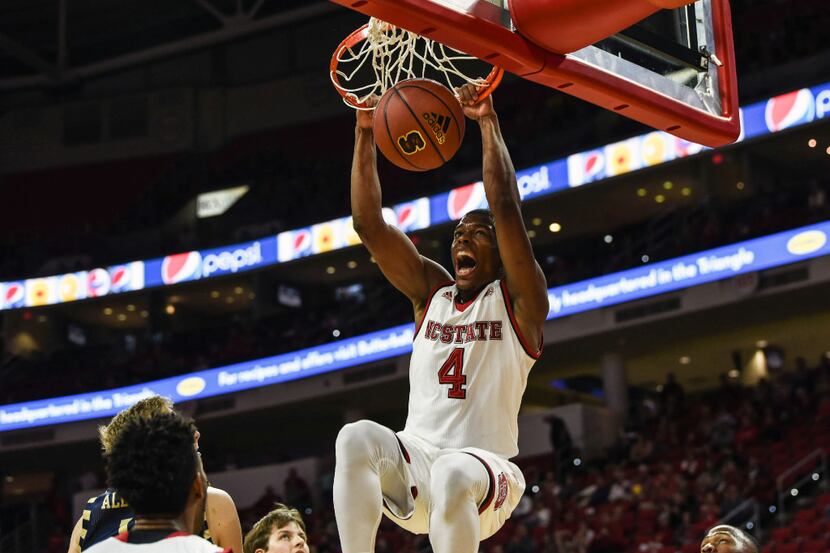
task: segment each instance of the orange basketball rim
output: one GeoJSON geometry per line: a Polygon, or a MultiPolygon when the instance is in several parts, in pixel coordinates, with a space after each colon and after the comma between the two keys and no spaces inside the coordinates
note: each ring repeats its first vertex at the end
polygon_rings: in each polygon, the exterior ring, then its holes
{"type": "Polygon", "coordinates": [[[330,61],[330,76],[332,83],[347,105],[356,109],[373,109],[365,102],[372,96],[382,96],[384,92],[401,81],[416,78],[431,78],[437,81],[443,81],[451,90],[469,82],[477,87],[479,101],[489,96],[502,80],[504,70],[425,37],[371,17],[369,22],[360,27],[346,37],[335,50],[330,61]],[[460,62],[479,61],[478,66],[472,69],[458,67],[460,62]],[[486,76],[476,77],[476,70],[486,76]]]}

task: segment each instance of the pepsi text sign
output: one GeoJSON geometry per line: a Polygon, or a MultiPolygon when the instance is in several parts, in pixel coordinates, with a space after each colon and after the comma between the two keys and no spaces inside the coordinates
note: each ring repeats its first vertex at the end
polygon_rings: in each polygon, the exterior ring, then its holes
{"type": "Polygon", "coordinates": [[[147,287],[175,284],[250,270],[277,263],[276,248],[276,238],[265,239],[219,248],[175,254],[145,262],[144,283],[147,287]]]}
{"type": "MultiPolygon", "coordinates": [[[[153,260],[141,261],[57,276],[0,283],[0,310],[59,303],[142,289],[149,286],[169,285],[261,267],[361,243],[349,216],[333,221],[282,233],[277,237],[210,250],[187,252],[153,260]]],[[[661,132],[656,131],[517,172],[517,184],[523,201],[673,160],[698,154],[707,148],[661,132]]],[[[823,119],[830,114],[830,83],[797,90],[741,108],[742,129],[739,141],[777,132],[823,119]]],[[[384,210],[384,218],[407,233],[458,219],[470,210],[487,206],[482,182],[477,182],[426,198],[420,198],[384,210]]]]}

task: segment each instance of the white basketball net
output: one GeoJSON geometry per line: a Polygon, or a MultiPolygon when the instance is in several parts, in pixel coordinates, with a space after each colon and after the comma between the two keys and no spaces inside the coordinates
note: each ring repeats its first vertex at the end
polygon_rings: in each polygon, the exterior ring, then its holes
{"type": "MultiPolygon", "coordinates": [[[[472,78],[456,67],[456,62],[479,59],[454,50],[440,43],[374,18],[370,18],[367,38],[352,48],[346,48],[338,54],[336,74],[340,82],[335,82],[335,74],[331,74],[333,85],[361,104],[373,95],[381,96],[386,90],[403,80],[415,78],[431,78],[435,73],[426,74],[429,68],[443,75],[450,89],[468,83],[480,86],[488,82],[483,78],[472,78]],[[375,82],[352,87],[351,81],[361,72],[366,75],[370,69],[374,72],[375,82]]],[[[374,108],[358,107],[346,102],[351,108],[368,110],[374,108]]]]}

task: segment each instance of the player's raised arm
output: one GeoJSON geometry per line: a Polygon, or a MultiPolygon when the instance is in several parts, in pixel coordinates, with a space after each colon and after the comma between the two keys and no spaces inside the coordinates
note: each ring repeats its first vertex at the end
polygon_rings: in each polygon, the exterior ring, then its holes
{"type": "Polygon", "coordinates": [[[466,85],[457,91],[461,99],[465,115],[478,122],[481,130],[483,147],[483,180],[487,199],[495,220],[496,237],[516,320],[525,336],[534,344],[540,344],[542,328],[549,311],[546,280],[542,271],[535,259],[521,214],[520,199],[514,168],[502,136],[491,96],[477,103],[475,86],[466,85]]]}
{"type": "Polygon", "coordinates": [[[452,280],[446,270],[435,262],[420,255],[414,245],[404,233],[385,222],[382,216],[381,190],[376,165],[377,157],[372,128],[372,112],[358,110],[355,134],[355,146],[351,178],[351,199],[354,228],[390,283],[407,296],[413,303],[417,321],[421,316],[430,290],[438,283],[452,280]]]}

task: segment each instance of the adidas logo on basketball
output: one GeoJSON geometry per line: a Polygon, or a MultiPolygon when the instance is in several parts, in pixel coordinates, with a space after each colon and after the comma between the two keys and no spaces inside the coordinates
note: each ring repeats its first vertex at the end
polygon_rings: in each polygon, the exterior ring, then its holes
{"type": "Polygon", "coordinates": [[[447,115],[443,115],[430,112],[421,114],[435,135],[439,144],[443,144],[446,139],[446,134],[449,128],[450,122],[450,117],[447,115]]]}

